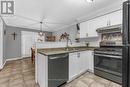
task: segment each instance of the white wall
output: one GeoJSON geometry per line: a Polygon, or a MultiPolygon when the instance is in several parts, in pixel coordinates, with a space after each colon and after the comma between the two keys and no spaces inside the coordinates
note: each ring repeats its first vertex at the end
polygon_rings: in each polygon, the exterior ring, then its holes
{"type": "Polygon", "coordinates": [[[3,22],[1,18],[0,19],[0,69],[4,68],[3,67],[3,22]]]}
{"type": "Polygon", "coordinates": [[[22,42],[21,46],[23,47],[21,47],[22,49],[21,53],[22,51],[22,57],[29,57],[31,54],[31,47],[33,47],[34,46],[37,39],[37,33],[35,32],[26,31],[22,31],[21,34],[21,38],[22,42]]]}

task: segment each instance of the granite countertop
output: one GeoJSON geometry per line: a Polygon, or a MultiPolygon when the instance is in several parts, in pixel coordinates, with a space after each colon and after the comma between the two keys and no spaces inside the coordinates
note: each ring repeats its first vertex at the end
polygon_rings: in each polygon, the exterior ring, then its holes
{"type": "Polygon", "coordinates": [[[92,51],[96,48],[99,48],[97,47],[91,47],[81,46],[83,47],[79,46],[81,47],[70,47],[69,50],[66,50],[66,48],[52,48],[42,49],[38,49],[38,53],[42,54],[47,56],[56,54],[69,53],[77,52],[89,50],[93,50],[92,51]]]}

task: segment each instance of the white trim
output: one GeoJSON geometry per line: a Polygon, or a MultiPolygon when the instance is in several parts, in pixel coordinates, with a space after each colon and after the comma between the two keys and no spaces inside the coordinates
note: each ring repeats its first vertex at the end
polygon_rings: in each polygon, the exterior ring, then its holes
{"type": "Polygon", "coordinates": [[[76,79],[87,72],[94,73],[93,70],[88,69],[84,71],[79,73],[79,74],[76,75],[71,78],[66,82],[69,83],[76,79]]]}
{"type": "Polygon", "coordinates": [[[17,58],[14,58],[6,59],[4,63],[0,68],[1,71],[4,67],[6,63],[6,62],[11,61],[22,59],[27,58],[31,58],[29,57],[21,57],[17,58]]]}
{"type": "Polygon", "coordinates": [[[93,73],[94,73],[94,70],[88,69],[88,72],[93,73]]]}
{"type": "Polygon", "coordinates": [[[3,27],[4,25],[2,19],[0,17],[0,70],[3,66],[3,27]]]}
{"type": "Polygon", "coordinates": [[[87,70],[81,72],[80,73],[75,75],[71,78],[68,78],[70,79],[66,82],[68,83],[72,82],[74,80],[87,72],[89,71],[87,70]]]}
{"type": "Polygon", "coordinates": [[[23,57],[20,57],[16,58],[11,58],[5,60],[7,61],[12,61],[16,60],[23,59],[23,57]]]}
{"type": "Polygon", "coordinates": [[[2,64],[2,66],[0,68],[1,71],[4,67],[7,61],[5,60],[4,64],[2,64]]]}
{"type": "Polygon", "coordinates": [[[29,57],[31,57],[30,54],[26,54],[22,56],[22,58],[29,57]]]}
{"type": "Polygon", "coordinates": [[[7,61],[5,60],[4,64],[3,64],[1,69],[3,69],[7,61]]]}

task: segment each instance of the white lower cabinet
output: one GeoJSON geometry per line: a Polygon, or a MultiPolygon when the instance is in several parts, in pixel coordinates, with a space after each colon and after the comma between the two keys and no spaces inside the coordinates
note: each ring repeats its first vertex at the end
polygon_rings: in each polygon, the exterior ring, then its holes
{"type": "Polygon", "coordinates": [[[88,70],[91,70],[93,73],[94,68],[94,66],[93,68],[94,64],[93,61],[94,63],[93,57],[92,53],[93,55],[93,51],[83,51],[79,52],[69,53],[69,81],[73,80],[74,79],[80,75],[81,74],[88,70]]]}
{"type": "Polygon", "coordinates": [[[79,58],[79,62],[80,62],[79,66],[80,70],[79,68],[80,71],[79,72],[81,73],[86,71],[86,69],[87,71],[89,67],[88,66],[89,62],[88,64],[88,57],[87,59],[88,53],[88,51],[81,51],[83,52],[79,52],[80,57],[79,58]]]}
{"type": "Polygon", "coordinates": [[[87,51],[87,56],[88,66],[88,70],[91,70],[89,71],[94,72],[94,58],[93,51],[87,51]]]}
{"type": "Polygon", "coordinates": [[[69,80],[72,80],[78,75],[79,71],[78,64],[79,66],[78,62],[79,63],[77,55],[77,52],[73,53],[69,53],[69,80]]]}

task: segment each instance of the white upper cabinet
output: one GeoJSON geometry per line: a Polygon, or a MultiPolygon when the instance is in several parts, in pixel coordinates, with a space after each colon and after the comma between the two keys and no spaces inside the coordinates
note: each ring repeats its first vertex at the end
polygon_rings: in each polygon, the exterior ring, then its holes
{"type": "Polygon", "coordinates": [[[123,14],[122,11],[122,10],[118,11],[117,11],[107,15],[108,20],[107,18],[108,22],[109,27],[110,26],[120,24],[122,24],[123,19],[122,21],[122,19],[123,15],[121,14],[123,14]]]}
{"type": "Polygon", "coordinates": [[[122,10],[118,11],[102,16],[98,17],[88,21],[80,23],[80,38],[83,38],[96,37],[98,36],[98,33],[95,31],[99,28],[109,26],[120,24],[122,24],[122,10]]]}
{"type": "Polygon", "coordinates": [[[97,28],[101,27],[105,27],[107,25],[107,21],[105,16],[101,16],[103,17],[100,17],[87,21],[80,24],[80,38],[86,38],[93,37],[97,37],[98,35],[98,33],[96,31],[97,28]]]}
{"type": "Polygon", "coordinates": [[[98,35],[98,33],[96,31],[97,28],[106,26],[107,25],[107,21],[105,16],[101,16],[103,17],[100,17],[87,21],[80,24],[80,38],[84,38],[93,37],[97,37],[98,35]]]}
{"type": "Polygon", "coordinates": [[[88,21],[81,23],[80,26],[80,38],[85,38],[86,37],[88,32],[87,33],[88,29],[88,21]]]}
{"type": "Polygon", "coordinates": [[[96,29],[100,27],[104,27],[107,23],[108,22],[104,19],[107,17],[103,16],[101,17],[99,17],[88,21],[88,29],[87,34],[88,36],[86,37],[97,37],[98,36],[98,32],[97,34],[96,29]]]}

